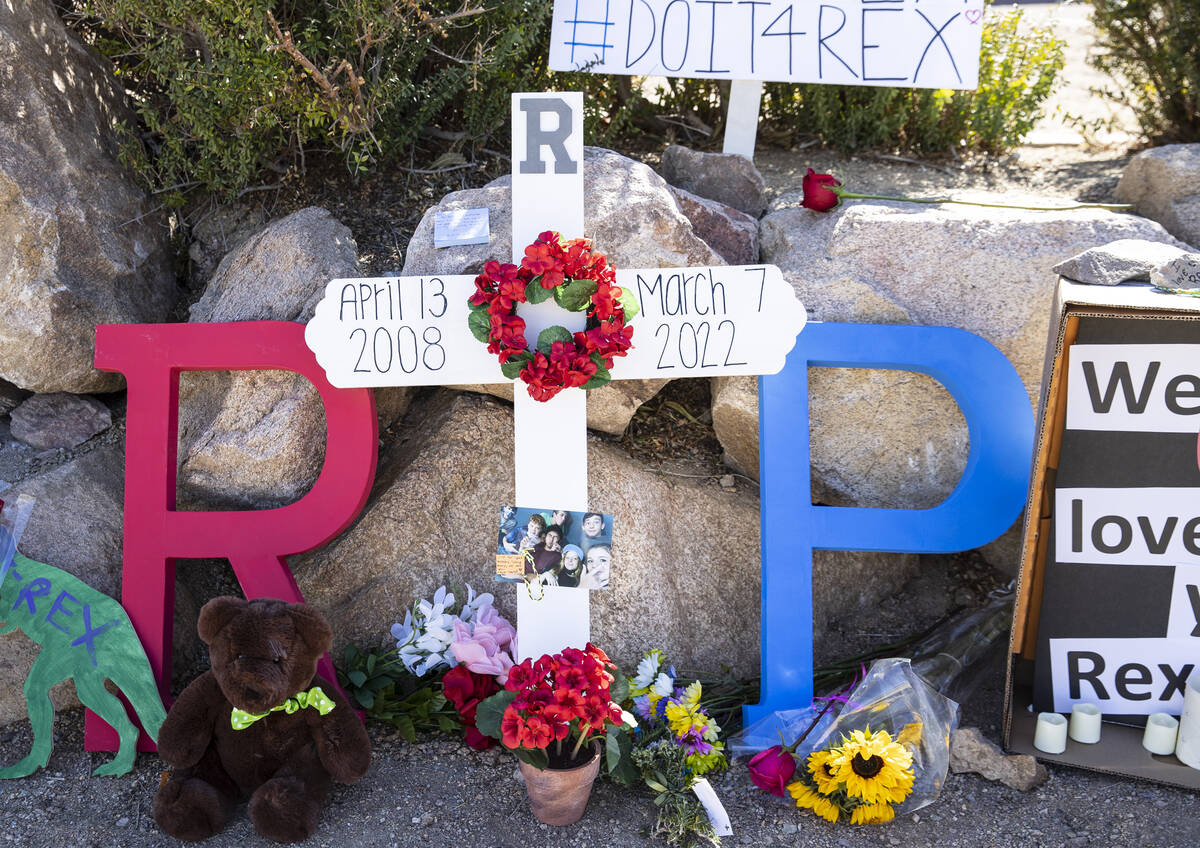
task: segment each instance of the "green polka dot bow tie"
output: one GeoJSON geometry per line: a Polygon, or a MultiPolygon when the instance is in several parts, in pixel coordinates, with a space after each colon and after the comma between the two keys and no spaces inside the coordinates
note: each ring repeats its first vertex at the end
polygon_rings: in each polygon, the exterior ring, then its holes
{"type": "Polygon", "coordinates": [[[303,708],[310,707],[316,709],[320,715],[325,715],[335,708],[335,703],[327,697],[319,686],[314,686],[310,690],[301,692],[282,703],[261,714],[253,714],[234,707],[231,713],[231,725],[234,730],[242,730],[248,728],[255,722],[266,717],[273,712],[282,711],[288,714],[292,714],[303,708]]]}

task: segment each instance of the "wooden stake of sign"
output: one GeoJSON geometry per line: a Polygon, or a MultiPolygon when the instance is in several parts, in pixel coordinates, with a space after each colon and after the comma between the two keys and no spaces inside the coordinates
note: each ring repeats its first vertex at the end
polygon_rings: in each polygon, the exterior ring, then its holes
{"type": "MultiPolygon", "coordinates": [[[[775,265],[659,269],[617,269],[617,285],[635,295],[640,305],[629,355],[615,360],[612,379],[636,379],[770,374],[780,371],[806,319],[805,310],[775,265]]],[[[469,333],[467,300],[475,290],[473,275],[332,280],[305,331],[306,340],[333,385],[347,387],[505,382],[496,358],[469,333]]],[[[569,238],[584,233],[582,190],[582,95],[578,93],[513,94],[513,254],[516,261],[541,230],[557,230],[569,238]]],[[[519,381],[514,388],[516,502],[523,506],[587,511],[585,391],[567,388],[547,403],[533,402],[519,381]]],[[[518,590],[518,646],[522,659],[585,644],[589,633],[588,592],[558,587],[537,603],[518,590]]],[[[520,310],[529,340],[552,324],[581,330],[583,315],[562,310],[551,301],[535,306],[523,303],[520,310]]]]}
{"type": "Polygon", "coordinates": [[[722,153],[728,154],[738,154],[753,160],[763,84],[761,80],[731,80],[722,153]]]}

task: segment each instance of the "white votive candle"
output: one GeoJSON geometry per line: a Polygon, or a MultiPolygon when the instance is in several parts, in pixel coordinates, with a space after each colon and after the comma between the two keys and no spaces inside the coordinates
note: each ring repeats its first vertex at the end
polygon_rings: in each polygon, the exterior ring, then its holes
{"type": "Polygon", "coordinates": [[[1068,732],[1068,720],[1059,713],[1043,712],[1038,714],[1033,744],[1037,749],[1050,754],[1060,754],[1065,751],[1068,732]]]}
{"type": "Polygon", "coordinates": [[[1179,722],[1178,739],[1175,751],[1177,758],[1186,765],[1200,770],[1200,669],[1192,672],[1185,687],[1184,703],[1179,722]]]}
{"type": "Polygon", "coordinates": [[[1091,703],[1080,703],[1073,705],[1069,726],[1069,737],[1076,742],[1091,744],[1096,743],[1100,740],[1101,732],[1101,710],[1098,705],[1091,703]]]}
{"type": "Polygon", "coordinates": [[[1148,717],[1143,738],[1143,747],[1154,754],[1163,755],[1168,755],[1174,752],[1178,735],[1179,721],[1172,715],[1162,712],[1152,714],[1148,717]]]}

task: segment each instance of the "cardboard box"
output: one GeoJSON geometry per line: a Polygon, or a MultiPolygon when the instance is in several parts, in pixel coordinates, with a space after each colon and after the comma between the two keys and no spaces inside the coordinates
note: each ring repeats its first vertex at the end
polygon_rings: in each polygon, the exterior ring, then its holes
{"type": "MultiPolygon", "coordinates": [[[[1171,605],[1171,575],[1200,575],[1200,557],[1192,557],[1199,536],[1189,536],[1185,553],[1182,531],[1200,528],[1200,498],[1188,501],[1189,487],[1200,486],[1198,449],[1200,378],[1170,371],[1185,359],[1169,352],[1160,369],[1147,361],[1109,362],[1109,371],[1088,360],[1106,355],[1096,340],[1134,352],[1166,344],[1200,344],[1200,299],[1160,293],[1147,285],[1095,286],[1059,281],[1053,306],[1009,650],[1003,723],[1005,749],[1043,760],[1200,790],[1200,773],[1170,756],[1153,756],[1141,746],[1145,716],[1127,712],[1183,700],[1173,680],[1191,665],[1200,668],[1200,637],[1183,631],[1184,613],[1171,605]],[[1093,700],[1098,692],[1107,698],[1101,740],[1094,745],[1069,741],[1065,753],[1052,756],[1032,747],[1037,712],[1044,708],[1070,715],[1062,699],[1093,700]],[[1174,412],[1173,432],[1161,432],[1153,422],[1158,407],[1174,412]],[[1087,423],[1088,412],[1112,413],[1117,425],[1087,423]],[[1135,638],[1141,661],[1119,646],[1135,638]],[[1181,431],[1180,420],[1196,422],[1189,434],[1181,431]],[[1163,681],[1149,681],[1162,667],[1163,681]],[[1179,512],[1172,521],[1163,510],[1179,512]],[[1074,426],[1067,426],[1069,405],[1074,426]]],[[[1200,375],[1200,357],[1182,366],[1200,375]]]]}

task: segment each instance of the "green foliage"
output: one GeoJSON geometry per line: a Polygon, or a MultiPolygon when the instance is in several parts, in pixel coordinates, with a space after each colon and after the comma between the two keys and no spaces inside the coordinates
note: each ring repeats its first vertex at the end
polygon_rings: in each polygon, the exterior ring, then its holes
{"type": "Polygon", "coordinates": [[[211,0],[78,0],[67,21],[113,63],[116,74],[133,98],[142,126],[125,128],[123,157],[170,204],[181,205],[184,191],[194,187],[229,197],[250,186],[266,171],[283,171],[291,159],[302,159],[306,148],[328,146],[344,155],[348,167],[357,173],[411,146],[423,130],[443,122],[465,129],[463,137],[477,144],[507,133],[508,99],[496,93],[543,86],[549,4],[533,0],[498,0],[486,4],[460,0],[211,0]]]}
{"type": "Polygon", "coordinates": [[[847,151],[878,147],[926,153],[945,152],[953,149],[998,154],[1014,147],[1036,122],[1064,64],[1064,43],[1047,30],[1021,27],[1022,11],[1015,7],[1002,17],[990,19],[983,27],[978,90],[886,88],[882,87],[767,84],[761,113],[770,135],[789,139],[791,134],[815,134],[830,146],[847,151]]]}
{"type": "Polygon", "coordinates": [[[355,705],[364,710],[368,718],[386,722],[396,727],[407,742],[416,742],[417,732],[434,732],[453,733],[461,729],[457,712],[442,693],[439,680],[417,678],[406,670],[393,649],[380,654],[373,651],[364,651],[352,644],[347,646],[341,666],[338,670],[339,681],[355,705]]]}
{"type": "Polygon", "coordinates": [[[518,693],[501,689],[478,704],[476,711],[476,728],[483,734],[500,741],[502,735],[501,722],[503,715],[508,706],[515,700],[518,693]]]}
{"type": "Polygon", "coordinates": [[[1142,132],[1155,144],[1200,141],[1200,3],[1195,0],[1093,0],[1093,19],[1097,32],[1097,46],[1101,49],[1089,60],[1096,68],[1114,77],[1119,87],[1101,92],[1104,96],[1131,107],[1136,115],[1142,132]]]}
{"type": "Polygon", "coordinates": [[[537,350],[549,357],[553,345],[556,342],[568,343],[572,342],[573,337],[570,331],[559,325],[553,325],[539,332],[536,345],[537,350]]]}
{"type": "Polygon", "coordinates": [[[659,741],[644,747],[634,748],[631,755],[632,762],[646,784],[656,795],[654,802],[658,809],[656,821],[649,835],[664,837],[669,844],[686,846],[704,842],[715,845],[720,843],[702,806],[691,789],[694,780],[686,766],[685,753],[682,747],[666,741],[659,741]]]}
{"type": "MultiPolygon", "coordinates": [[[[181,206],[189,189],[215,193],[225,200],[259,184],[274,182],[313,149],[338,153],[352,172],[365,172],[410,151],[423,136],[431,137],[442,155],[465,163],[492,147],[505,150],[510,129],[510,91],[581,88],[585,95],[585,135],[588,143],[628,148],[640,133],[702,146],[720,139],[726,108],[728,81],[669,78],[649,92],[644,79],[577,72],[557,73],[546,70],[552,4],[544,0],[108,0],[69,0],[68,24],[109,59],[137,108],[138,126],[124,126],[122,156],[169,205],[181,206]]],[[[1015,145],[1035,120],[1062,66],[1062,43],[1039,29],[1018,33],[1019,9],[984,25],[979,91],[768,84],[762,106],[762,139],[786,142],[812,134],[842,150],[874,147],[925,152],[965,149],[996,153],[1015,145]]],[[[1195,113],[1195,65],[1196,2],[1177,0],[1134,0],[1127,8],[1184,9],[1173,18],[1131,16],[1128,25],[1147,28],[1168,56],[1190,59],[1167,62],[1172,78],[1119,66],[1132,79],[1161,93],[1162,111],[1195,113]],[[1179,20],[1188,25],[1167,39],[1179,20]]],[[[1097,7],[1116,8],[1115,0],[1100,0],[1097,7]]]]}

